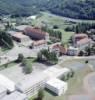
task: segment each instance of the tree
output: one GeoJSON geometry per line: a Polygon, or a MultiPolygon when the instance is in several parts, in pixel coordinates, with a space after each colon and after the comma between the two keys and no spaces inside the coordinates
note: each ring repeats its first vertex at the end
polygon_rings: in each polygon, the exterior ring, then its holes
{"type": "Polygon", "coordinates": [[[55,64],[59,61],[58,60],[57,56],[55,52],[51,52],[48,59],[51,63],[55,64]]]}
{"type": "Polygon", "coordinates": [[[85,64],[88,64],[89,63],[87,59],[85,62],[85,64]]]}
{"type": "Polygon", "coordinates": [[[9,67],[8,66],[8,64],[5,64],[5,68],[9,67]]]}
{"type": "Polygon", "coordinates": [[[82,52],[81,50],[78,55],[81,56],[85,55],[84,54],[83,50],[82,52]]]}
{"type": "Polygon", "coordinates": [[[87,56],[90,56],[91,54],[91,48],[88,47],[84,50],[87,52],[87,56]]]}
{"type": "Polygon", "coordinates": [[[40,51],[37,56],[37,60],[40,61],[44,58],[42,58],[42,53],[40,51]]]}
{"type": "Polygon", "coordinates": [[[69,77],[73,77],[75,73],[71,68],[71,72],[69,73],[69,77]]]}
{"type": "Polygon", "coordinates": [[[5,31],[0,31],[0,42],[3,46],[8,48],[10,49],[14,46],[11,36],[10,38],[10,34],[9,36],[5,31]]]}
{"type": "Polygon", "coordinates": [[[54,29],[58,29],[59,28],[58,25],[54,25],[53,27],[54,29]]]}
{"type": "Polygon", "coordinates": [[[40,89],[38,93],[38,98],[37,96],[38,100],[43,100],[44,96],[44,90],[40,89]]]}
{"type": "Polygon", "coordinates": [[[19,54],[18,57],[17,62],[22,62],[24,58],[23,54],[19,54]]]}
{"type": "Polygon", "coordinates": [[[28,74],[30,74],[32,71],[32,64],[29,60],[25,59],[23,59],[22,64],[24,67],[25,68],[23,68],[25,73],[28,74]]]}
{"type": "Polygon", "coordinates": [[[55,64],[59,61],[58,60],[57,56],[55,52],[51,52],[48,50],[42,50],[42,52],[41,50],[42,54],[46,59],[49,63],[55,64]]]}

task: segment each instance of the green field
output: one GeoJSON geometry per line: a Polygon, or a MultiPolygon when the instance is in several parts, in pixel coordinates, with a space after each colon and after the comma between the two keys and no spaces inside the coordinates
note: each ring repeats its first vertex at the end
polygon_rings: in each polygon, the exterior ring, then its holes
{"type": "Polygon", "coordinates": [[[63,37],[62,35],[63,38],[62,40],[63,42],[67,42],[67,40],[75,33],[73,32],[65,32],[64,29],[69,26],[76,25],[73,23],[65,21],[63,17],[59,16],[57,16],[48,12],[42,12],[40,13],[42,14],[38,15],[37,19],[32,21],[32,25],[35,26],[43,26],[44,25],[50,28],[51,28],[55,25],[56,25],[60,28],[57,29],[63,33],[63,37]]]}
{"type": "Polygon", "coordinates": [[[11,62],[0,66],[0,70],[3,70],[7,68],[12,67],[18,64],[14,61],[11,62]]]}

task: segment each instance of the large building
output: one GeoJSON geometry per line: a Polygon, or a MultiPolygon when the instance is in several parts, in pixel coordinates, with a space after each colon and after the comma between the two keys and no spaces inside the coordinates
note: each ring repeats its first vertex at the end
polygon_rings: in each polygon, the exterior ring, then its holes
{"type": "Polygon", "coordinates": [[[83,33],[80,33],[73,35],[72,39],[75,44],[76,42],[82,40],[80,39],[88,38],[88,35],[83,33]]]}
{"type": "Polygon", "coordinates": [[[31,37],[33,39],[40,40],[45,39],[43,40],[49,41],[49,33],[43,31],[39,28],[35,27],[37,28],[30,27],[26,27],[24,31],[24,35],[25,33],[26,35],[31,37]]]}
{"type": "Polygon", "coordinates": [[[59,79],[65,74],[71,71],[67,68],[54,68],[58,66],[57,65],[52,67],[51,67],[42,72],[38,73],[37,73],[34,75],[26,79],[21,82],[20,82],[16,85],[16,89],[22,93],[26,94],[29,98],[30,97],[36,95],[40,89],[44,89],[46,85],[46,82],[50,80],[52,77],[52,79],[55,78],[59,78],[59,79]]]}
{"type": "Polygon", "coordinates": [[[83,38],[85,39],[82,39],[76,42],[74,46],[77,48],[79,48],[81,50],[85,49],[87,47],[91,47],[92,45],[92,40],[88,38],[83,38]]]}
{"type": "Polygon", "coordinates": [[[24,45],[29,45],[33,42],[32,41],[29,37],[25,35],[21,32],[11,31],[6,32],[16,41],[24,45]]]}
{"type": "Polygon", "coordinates": [[[78,50],[83,50],[87,47],[91,47],[93,42],[89,37],[88,39],[88,35],[83,33],[78,33],[80,34],[76,34],[72,37],[73,45],[74,47],[80,49],[78,50]]]}
{"type": "Polygon", "coordinates": [[[38,93],[39,90],[45,88],[45,82],[47,81],[48,77],[48,76],[42,73],[42,72],[40,73],[39,73],[30,77],[25,80],[24,80],[16,85],[16,89],[22,93],[24,93],[29,97],[33,96],[38,93]]]}
{"type": "Polygon", "coordinates": [[[68,87],[67,82],[62,81],[56,78],[51,78],[48,82],[47,80],[45,87],[50,90],[54,93],[59,96],[63,94],[67,91],[68,87]]]}

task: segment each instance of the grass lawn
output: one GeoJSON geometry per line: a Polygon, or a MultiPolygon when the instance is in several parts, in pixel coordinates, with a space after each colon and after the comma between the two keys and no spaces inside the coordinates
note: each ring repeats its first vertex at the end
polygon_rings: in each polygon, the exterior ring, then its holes
{"type": "Polygon", "coordinates": [[[64,21],[64,20],[61,16],[57,16],[48,12],[41,12],[41,16],[40,16],[35,20],[32,21],[32,24],[36,26],[46,25],[50,27],[52,27],[54,25],[58,25],[59,27],[59,28],[63,29],[70,25],[72,25],[72,23],[70,22],[64,21]]]}
{"type": "MultiPolygon", "coordinates": [[[[4,70],[3,69],[11,67],[17,65],[18,64],[20,64],[14,61],[11,62],[0,66],[0,70],[4,70]]],[[[32,57],[28,58],[25,59],[27,59],[29,63],[34,63],[35,62],[35,58],[30,58],[32,57]]]]}
{"type": "Polygon", "coordinates": [[[41,16],[37,16],[39,17],[37,19],[32,21],[32,25],[37,26],[43,25],[44,24],[50,27],[52,27],[54,25],[58,25],[60,29],[63,29],[67,27],[68,26],[70,26],[74,24],[74,23],[69,22],[65,21],[63,17],[59,16],[57,16],[48,12],[41,12],[41,16]]]}
{"type": "Polygon", "coordinates": [[[62,32],[62,41],[63,43],[67,43],[71,36],[74,35],[74,32],[67,32],[62,29],[57,29],[62,32]]]}
{"type": "Polygon", "coordinates": [[[0,66],[0,70],[4,70],[3,69],[11,67],[16,65],[17,64],[14,60],[13,62],[8,63],[0,66]]]}
{"type": "Polygon", "coordinates": [[[1,52],[8,52],[10,49],[11,51],[11,49],[3,47],[1,47],[1,52]]]}

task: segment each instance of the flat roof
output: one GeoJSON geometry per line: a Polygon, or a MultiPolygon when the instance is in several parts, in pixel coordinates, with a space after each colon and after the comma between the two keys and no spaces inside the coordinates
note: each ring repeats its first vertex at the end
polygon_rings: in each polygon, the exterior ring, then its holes
{"type": "Polygon", "coordinates": [[[9,31],[6,32],[11,35],[21,33],[22,35],[22,32],[18,32],[13,30],[9,31]]]}
{"type": "Polygon", "coordinates": [[[58,89],[63,89],[63,87],[67,85],[67,83],[56,78],[51,78],[50,80],[46,82],[46,84],[58,89]]]}
{"type": "Polygon", "coordinates": [[[19,38],[29,38],[29,37],[21,33],[16,33],[18,34],[12,34],[12,36],[19,38]]]}
{"type": "MultiPolygon", "coordinates": [[[[3,98],[0,100],[26,100],[25,97],[26,99],[26,95],[21,93],[17,91],[14,92],[9,95],[7,95],[3,98]]],[[[27,100],[28,100],[28,99],[27,98],[27,100]]]]}
{"type": "Polygon", "coordinates": [[[22,81],[18,83],[17,83],[16,87],[22,91],[24,91],[30,88],[36,84],[42,81],[42,80],[46,80],[48,77],[48,76],[41,72],[39,73],[37,73],[32,76],[27,78],[28,79],[25,79],[22,81]]]}
{"type": "Polygon", "coordinates": [[[0,75],[0,85],[1,85],[11,92],[15,90],[15,83],[6,77],[1,74],[0,75]]]}
{"type": "Polygon", "coordinates": [[[14,28],[20,31],[25,31],[23,30],[27,27],[31,27],[28,25],[19,25],[21,26],[17,26],[14,28]]]}
{"type": "Polygon", "coordinates": [[[77,50],[79,49],[71,46],[70,45],[69,50],[77,50]]]}
{"type": "Polygon", "coordinates": [[[43,72],[51,78],[52,77],[59,77],[64,74],[70,71],[70,69],[66,68],[62,68],[58,65],[56,65],[54,66],[49,68],[44,71],[43,72]]]}

